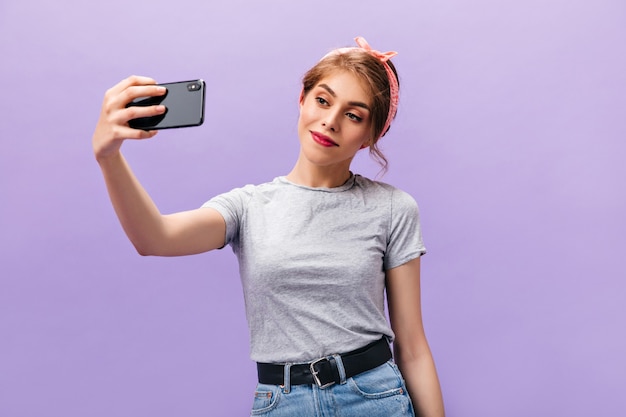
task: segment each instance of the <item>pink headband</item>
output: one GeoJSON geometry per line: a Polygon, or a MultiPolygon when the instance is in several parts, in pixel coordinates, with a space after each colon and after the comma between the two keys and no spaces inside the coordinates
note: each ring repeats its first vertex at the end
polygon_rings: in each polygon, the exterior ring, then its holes
{"type": "Polygon", "coordinates": [[[367,52],[379,60],[383,65],[388,77],[390,88],[390,103],[388,115],[384,126],[379,137],[376,140],[383,136],[389,128],[397,110],[399,98],[399,88],[398,81],[393,71],[387,61],[398,54],[394,51],[384,52],[373,50],[363,37],[356,37],[355,40],[358,46],[356,47],[340,48],[332,51],[324,57],[335,54],[339,54],[356,49],[361,49],[367,52]]]}

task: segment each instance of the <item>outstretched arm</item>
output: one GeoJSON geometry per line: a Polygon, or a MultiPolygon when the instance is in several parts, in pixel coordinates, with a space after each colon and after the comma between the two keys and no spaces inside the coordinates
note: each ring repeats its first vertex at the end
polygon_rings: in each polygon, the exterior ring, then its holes
{"type": "Polygon", "coordinates": [[[405,379],[417,416],[426,417],[443,417],[445,413],[440,386],[433,358],[425,334],[422,321],[420,287],[420,257],[405,264],[387,271],[386,276],[386,283],[390,320],[395,334],[394,349],[394,357],[405,379]]]}
{"type": "Polygon", "coordinates": [[[110,199],[123,228],[138,252],[143,255],[177,256],[203,252],[224,246],[225,226],[224,218],[215,210],[204,208],[168,215],[162,215],[146,191],[137,179],[119,150],[124,140],[129,139],[139,140],[152,138],[157,132],[133,129],[128,126],[128,120],[140,117],[154,116],[164,111],[163,106],[136,107],[125,108],[125,104],[138,97],[163,95],[165,90],[155,85],[155,81],[146,77],[132,76],[122,81],[107,91],[102,106],[102,110],[92,140],[94,153],[102,171],[110,199]]]}

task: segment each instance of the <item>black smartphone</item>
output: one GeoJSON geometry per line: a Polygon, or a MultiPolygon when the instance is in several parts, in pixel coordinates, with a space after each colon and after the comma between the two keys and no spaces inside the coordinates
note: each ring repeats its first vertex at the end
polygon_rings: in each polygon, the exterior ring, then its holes
{"type": "Polygon", "coordinates": [[[205,82],[200,79],[196,80],[159,84],[166,88],[166,92],[163,96],[145,97],[140,97],[127,104],[126,107],[135,106],[141,106],[164,105],[166,109],[165,113],[156,116],[137,118],[128,121],[129,126],[136,129],[153,130],[197,126],[201,125],[204,120],[205,82]]]}

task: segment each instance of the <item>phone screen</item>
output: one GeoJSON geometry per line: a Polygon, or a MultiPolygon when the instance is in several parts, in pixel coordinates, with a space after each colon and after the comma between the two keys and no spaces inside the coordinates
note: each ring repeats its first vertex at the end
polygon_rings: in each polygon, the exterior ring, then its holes
{"type": "Polygon", "coordinates": [[[165,113],[155,116],[133,119],[128,122],[130,127],[138,129],[151,130],[186,127],[197,126],[201,125],[204,120],[205,82],[200,79],[196,80],[159,84],[168,90],[164,95],[156,97],[139,97],[126,106],[149,106],[161,104],[166,107],[165,113]]]}

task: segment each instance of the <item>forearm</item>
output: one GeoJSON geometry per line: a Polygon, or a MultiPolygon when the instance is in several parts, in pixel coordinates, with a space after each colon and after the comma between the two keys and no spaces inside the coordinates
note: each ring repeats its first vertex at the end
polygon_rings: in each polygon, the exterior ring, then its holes
{"type": "Polygon", "coordinates": [[[162,216],[155,204],[135,176],[120,151],[108,156],[97,159],[103,174],[110,199],[119,220],[126,234],[139,253],[144,255],[155,253],[154,245],[158,243],[163,234],[164,225],[162,216]]]}
{"type": "Polygon", "coordinates": [[[429,350],[427,350],[415,356],[411,357],[403,357],[401,353],[396,352],[396,361],[405,379],[406,384],[415,409],[416,416],[421,417],[441,417],[445,416],[442,394],[433,358],[429,350]]]}

